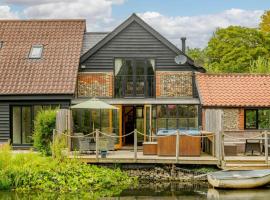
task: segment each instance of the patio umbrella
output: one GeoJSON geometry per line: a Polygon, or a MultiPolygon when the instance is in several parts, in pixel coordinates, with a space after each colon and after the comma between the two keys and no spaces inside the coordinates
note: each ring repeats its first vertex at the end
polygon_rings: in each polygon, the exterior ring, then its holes
{"type": "MultiPolygon", "coordinates": [[[[93,98],[89,100],[78,104],[70,107],[73,109],[90,109],[99,110],[99,111],[101,115],[101,109],[114,110],[118,109],[118,108],[107,103],[96,98],[93,98]]],[[[94,125],[94,121],[93,124],[94,125]]],[[[94,126],[93,127],[94,130],[94,126]]]]}
{"type": "Polygon", "coordinates": [[[93,98],[89,100],[78,104],[70,107],[73,109],[100,109],[98,110],[105,109],[118,109],[118,108],[109,104],[107,104],[107,103],[96,98],[93,98]]]}

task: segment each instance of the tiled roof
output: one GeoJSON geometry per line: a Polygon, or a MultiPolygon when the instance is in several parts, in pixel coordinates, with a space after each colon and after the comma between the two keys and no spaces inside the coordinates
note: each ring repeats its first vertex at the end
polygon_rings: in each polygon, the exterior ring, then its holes
{"type": "Polygon", "coordinates": [[[84,34],[83,43],[82,54],[86,53],[87,51],[93,47],[99,42],[103,39],[104,39],[104,37],[108,35],[108,32],[87,32],[84,34]]]}
{"type": "Polygon", "coordinates": [[[11,95],[44,94],[73,94],[75,90],[77,73],[82,45],[83,36],[85,29],[85,20],[0,20],[0,41],[3,41],[3,46],[0,50],[0,95],[11,95]],[[43,45],[44,49],[43,49],[42,59],[29,59],[28,56],[32,45],[43,45]]]}
{"type": "Polygon", "coordinates": [[[201,102],[204,106],[213,106],[236,107],[266,107],[270,106],[270,75],[256,74],[196,74],[196,81],[198,89],[201,102]]]}

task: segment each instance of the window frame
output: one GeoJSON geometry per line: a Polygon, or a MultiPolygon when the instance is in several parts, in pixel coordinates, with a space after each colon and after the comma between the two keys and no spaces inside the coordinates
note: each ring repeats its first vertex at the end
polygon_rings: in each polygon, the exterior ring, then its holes
{"type": "Polygon", "coordinates": [[[118,89],[119,89],[115,84],[117,83],[116,78],[123,76],[123,81],[122,79],[120,85],[121,83],[122,90],[120,90],[120,94],[118,91],[114,90],[114,97],[117,98],[129,98],[133,97],[138,98],[153,98],[157,95],[155,94],[156,88],[155,78],[156,74],[156,58],[152,57],[114,57],[114,66],[113,70],[114,78],[114,87],[118,89]],[[131,66],[132,74],[128,75],[129,74],[116,74],[115,64],[117,59],[121,59],[124,66],[128,60],[131,64],[131,66]],[[143,75],[137,75],[137,71],[136,64],[137,61],[141,61],[144,62],[144,71],[143,75]],[[140,81],[144,83],[143,95],[142,93],[138,93],[137,89],[137,85],[139,78],[140,77],[144,77],[144,81],[140,81]],[[130,93],[126,92],[127,82],[128,77],[133,80],[132,81],[132,92],[130,93]],[[149,75],[147,69],[147,65],[148,61],[152,66],[152,60],[154,65],[153,68],[153,75],[149,75]],[[152,76],[153,81],[148,81],[146,77],[152,76]],[[150,83],[148,82],[152,82],[153,86],[152,87],[148,87],[147,83],[150,83]],[[151,91],[151,94],[149,94],[149,91],[151,91]]]}
{"type": "MultiPolygon", "coordinates": [[[[259,115],[259,111],[264,110],[270,110],[270,108],[246,108],[248,109],[244,109],[244,129],[247,130],[269,130],[267,129],[263,129],[259,128],[259,120],[260,122],[259,115]],[[248,128],[246,125],[246,112],[248,111],[256,111],[256,128],[248,128]]],[[[270,125],[269,128],[270,130],[270,125]]]]}
{"type": "Polygon", "coordinates": [[[258,109],[252,108],[248,108],[250,109],[245,109],[244,112],[244,129],[249,130],[258,130],[258,120],[259,122],[258,117],[258,109]],[[246,117],[247,111],[256,111],[256,128],[247,128],[246,123],[247,122],[246,117]]]}
{"type": "MultiPolygon", "coordinates": [[[[172,129],[168,127],[169,123],[169,120],[171,119],[175,119],[176,121],[176,123],[177,129],[181,129],[180,124],[180,119],[182,119],[182,117],[180,117],[179,106],[187,106],[188,110],[191,107],[195,107],[196,109],[196,116],[193,118],[196,118],[198,127],[196,128],[199,128],[199,105],[195,104],[155,104],[152,108],[152,120],[156,121],[155,122],[155,128],[157,132],[160,128],[159,125],[158,120],[161,119],[165,120],[165,129],[172,129]],[[164,117],[159,117],[158,112],[158,106],[166,106],[166,108],[168,108],[169,105],[176,105],[176,117],[170,117],[168,109],[167,109],[164,117]],[[156,110],[156,116],[153,115],[153,111],[156,110]]],[[[187,130],[191,130],[194,128],[189,125],[192,124],[188,119],[187,121],[187,126],[184,128],[187,130]]],[[[183,119],[190,118],[189,116],[185,116],[185,118],[183,119]]]]}
{"type": "Polygon", "coordinates": [[[43,54],[44,46],[42,45],[32,45],[28,56],[29,59],[41,59],[43,54]],[[32,55],[34,48],[40,48],[41,50],[40,54],[37,58],[37,56],[34,56],[32,55]]]}

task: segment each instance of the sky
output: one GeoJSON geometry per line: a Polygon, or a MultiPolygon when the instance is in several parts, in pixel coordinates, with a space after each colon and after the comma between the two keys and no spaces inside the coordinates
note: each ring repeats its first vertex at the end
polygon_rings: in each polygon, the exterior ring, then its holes
{"type": "Polygon", "coordinates": [[[209,39],[217,28],[224,28],[233,25],[237,25],[255,28],[259,26],[260,18],[264,11],[270,9],[270,0],[0,0],[0,19],[41,19],[56,18],[60,19],[67,18],[82,18],[87,19],[87,31],[111,31],[127,18],[133,13],[137,14],[150,25],[158,31],[173,43],[180,48],[180,37],[187,37],[187,46],[194,48],[202,48],[206,46],[209,39]]]}

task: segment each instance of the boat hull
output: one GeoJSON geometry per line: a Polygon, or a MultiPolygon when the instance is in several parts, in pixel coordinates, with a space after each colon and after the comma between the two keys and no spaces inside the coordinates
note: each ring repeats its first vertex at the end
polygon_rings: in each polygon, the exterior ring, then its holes
{"type": "Polygon", "coordinates": [[[215,188],[222,188],[241,189],[245,189],[252,188],[261,187],[269,183],[270,181],[270,174],[258,177],[249,177],[237,178],[231,177],[233,178],[228,178],[224,179],[216,177],[212,174],[208,174],[208,176],[207,176],[209,184],[211,185],[215,188]]]}

